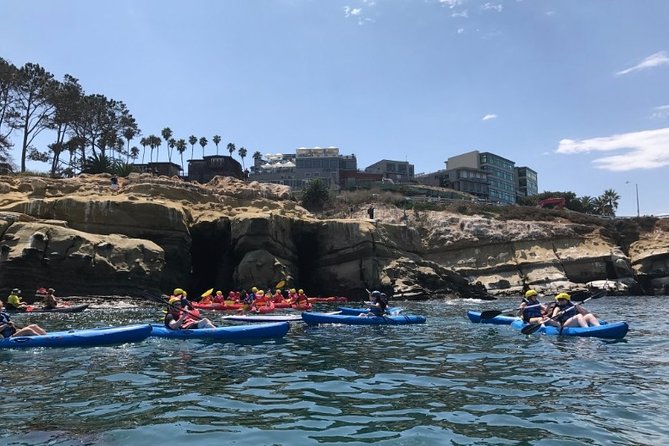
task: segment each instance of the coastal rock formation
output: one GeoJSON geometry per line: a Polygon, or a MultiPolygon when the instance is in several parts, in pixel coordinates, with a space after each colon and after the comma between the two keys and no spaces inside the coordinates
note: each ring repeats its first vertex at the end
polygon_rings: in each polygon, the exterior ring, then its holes
{"type": "Polygon", "coordinates": [[[607,222],[596,219],[580,221],[565,214],[550,221],[536,221],[527,217],[502,220],[484,212],[417,211],[407,214],[390,206],[376,205],[378,221],[361,217],[319,219],[298,205],[287,187],[218,177],[206,185],[144,174],[133,174],[123,180],[120,192],[110,190],[109,175],[83,175],[70,179],[0,176],[0,294],[14,287],[28,289],[52,285],[65,294],[156,294],[180,286],[196,292],[213,287],[223,290],[255,286],[270,288],[283,280],[314,295],[341,295],[366,299],[366,289],[380,289],[399,296],[421,298],[439,295],[487,298],[489,294],[516,294],[528,285],[542,290],[577,289],[589,282],[623,283],[629,292],[656,292],[665,288],[669,274],[669,239],[666,228],[653,220],[640,224],[607,222]]]}

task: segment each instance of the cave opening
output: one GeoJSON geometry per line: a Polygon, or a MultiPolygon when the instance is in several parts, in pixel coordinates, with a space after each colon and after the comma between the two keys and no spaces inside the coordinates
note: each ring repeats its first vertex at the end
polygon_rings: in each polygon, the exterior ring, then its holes
{"type": "MultiPolygon", "coordinates": [[[[233,267],[231,259],[231,231],[229,221],[219,220],[212,222],[205,222],[195,225],[191,229],[191,260],[190,289],[202,292],[212,288],[226,292],[233,288],[233,267]]],[[[193,297],[198,299],[199,295],[193,297]]]]}

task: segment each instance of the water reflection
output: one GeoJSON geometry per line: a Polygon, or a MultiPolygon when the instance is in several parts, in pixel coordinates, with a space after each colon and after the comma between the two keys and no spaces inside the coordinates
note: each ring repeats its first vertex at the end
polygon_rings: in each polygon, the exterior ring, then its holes
{"type": "MultiPolygon", "coordinates": [[[[137,345],[61,350],[0,351],[2,386],[12,391],[0,424],[3,444],[150,444],[186,441],[190,444],[218,444],[235,441],[240,444],[550,444],[663,444],[669,440],[669,427],[662,414],[669,399],[667,341],[652,317],[669,313],[669,305],[659,298],[633,308],[624,299],[607,298],[589,306],[610,321],[625,313],[633,326],[625,342],[521,335],[508,327],[470,324],[464,316],[466,308],[502,306],[495,302],[415,303],[402,303],[405,308],[428,315],[428,325],[400,327],[303,327],[295,324],[284,340],[238,344],[150,339],[137,345]]],[[[153,308],[134,310],[97,310],[80,314],[34,320],[50,329],[149,322],[160,316],[153,308]]]]}

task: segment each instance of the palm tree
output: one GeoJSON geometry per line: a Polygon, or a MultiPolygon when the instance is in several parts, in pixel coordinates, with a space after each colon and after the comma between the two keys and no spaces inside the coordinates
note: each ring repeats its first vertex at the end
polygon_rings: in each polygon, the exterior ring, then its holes
{"type": "MultiPolygon", "coordinates": [[[[151,149],[150,163],[151,162],[153,161],[153,155],[152,157],[153,151],[154,149],[160,146],[161,140],[160,138],[154,135],[150,135],[148,138],[148,144],[151,149]]],[[[157,152],[156,163],[158,160],[158,154],[157,152]]]]}
{"type": "Polygon", "coordinates": [[[262,154],[258,151],[257,151],[253,153],[252,157],[256,166],[262,159],[262,154]]]}
{"type": "Polygon", "coordinates": [[[594,204],[594,198],[590,196],[582,196],[576,200],[577,203],[580,208],[579,211],[585,213],[591,213],[593,212],[594,204]]]}
{"type": "Polygon", "coordinates": [[[176,148],[179,153],[180,153],[181,159],[181,168],[182,172],[184,171],[183,164],[184,166],[183,159],[183,153],[185,152],[186,148],[186,143],[185,139],[179,139],[176,143],[176,148]]]}
{"type": "Polygon", "coordinates": [[[239,155],[242,160],[242,166],[244,169],[244,158],[246,157],[247,153],[247,148],[246,150],[243,146],[238,149],[238,151],[239,155]]]}
{"type": "Polygon", "coordinates": [[[607,189],[600,197],[606,205],[607,209],[607,215],[614,216],[616,211],[619,204],[620,196],[615,190],[611,189],[607,189]]]}
{"type": "Polygon", "coordinates": [[[221,141],[221,137],[218,135],[214,135],[213,139],[212,140],[216,146],[216,155],[218,155],[218,148],[219,144],[221,141]]]}
{"type": "Polygon", "coordinates": [[[129,150],[129,155],[135,162],[139,155],[139,149],[135,146],[134,146],[129,150]]]}
{"type": "Polygon", "coordinates": [[[205,138],[207,137],[202,137],[199,139],[199,143],[202,147],[203,159],[205,155],[205,147],[208,143],[208,140],[205,138]]]}
{"type": "Polygon", "coordinates": [[[236,149],[235,144],[231,143],[228,143],[227,145],[227,149],[230,154],[230,156],[231,158],[233,153],[236,149]]]}
{"type": "Polygon", "coordinates": [[[128,158],[130,155],[130,142],[139,132],[137,128],[136,127],[128,126],[123,131],[123,137],[126,139],[127,143],[126,163],[128,162],[128,158]]]}
{"type": "Polygon", "coordinates": [[[142,159],[142,164],[144,164],[144,160],[146,148],[147,144],[148,146],[148,141],[147,137],[142,137],[140,140],[140,146],[141,144],[143,148],[142,159]]]}
{"type": "Polygon", "coordinates": [[[194,146],[198,141],[197,137],[193,135],[191,135],[188,141],[191,146],[191,159],[195,158],[194,157],[193,150],[194,152],[194,146]]]}
{"type": "MultiPolygon", "coordinates": [[[[167,143],[168,143],[170,138],[172,138],[172,134],[173,134],[172,130],[168,127],[162,129],[161,133],[163,140],[167,143]]],[[[172,162],[171,161],[170,153],[168,151],[168,161],[172,162]]],[[[162,145],[162,140],[161,143],[162,145]]]]}
{"type": "Polygon", "coordinates": [[[175,147],[176,143],[176,141],[174,138],[170,138],[168,142],[168,148],[169,146],[168,155],[168,159],[170,163],[171,161],[171,156],[175,147]]]}

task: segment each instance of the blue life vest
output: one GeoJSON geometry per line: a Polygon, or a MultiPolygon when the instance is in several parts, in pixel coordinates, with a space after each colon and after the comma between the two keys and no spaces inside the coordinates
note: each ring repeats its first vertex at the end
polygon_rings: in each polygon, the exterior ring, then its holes
{"type": "MultiPolygon", "coordinates": [[[[16,332],[16,328],[12,326],[7,326],[0,334],[5,338],[7,338],[11,336],[16,332]]],[[[0,312],[0,325],[4,325],[9,323],[10,322],[10,318],[8,314],[6,313],[4,309],[0,312]]]]}
{"type": "Polygon", "coordinates": [[[562,324],[572,317],[577,314],[575,306],[570,302],[569,302],[563,306],[558,305],[556,306],[562,313],[557,317],[554,320],[559,323],[562,324]]]}
{"type": "Polygon", "coordinates": [[[524,307],[522,316],[524,321],[527,322],[532,318],[538,317],[542,317],[542,310],[539,302],[534,303],[530,301],[526,302],[528,307],[524,307]]]}

